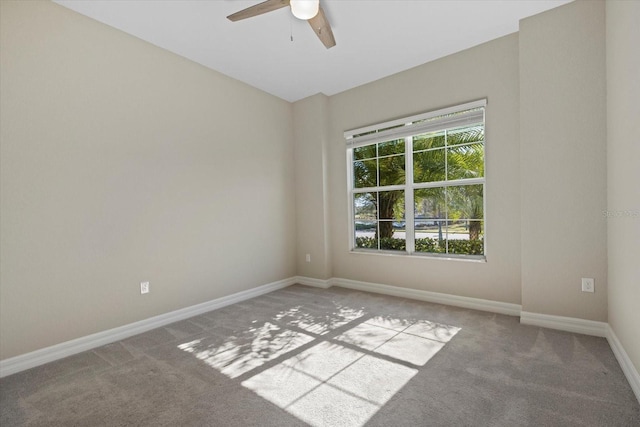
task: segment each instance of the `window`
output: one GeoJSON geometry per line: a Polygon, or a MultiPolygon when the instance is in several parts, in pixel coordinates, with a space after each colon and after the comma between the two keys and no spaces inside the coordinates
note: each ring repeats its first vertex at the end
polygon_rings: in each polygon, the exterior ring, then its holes
{"type": "Polygon", "coordinates": [[[459,106],[345,132],[347,148],[351,226],[351,249],[358,251],[378,251],[394,253],[425,254],[451,257],[484,258],[484,236],[485,140],[484,112],[486,101],[482,100],[459,106]]]}

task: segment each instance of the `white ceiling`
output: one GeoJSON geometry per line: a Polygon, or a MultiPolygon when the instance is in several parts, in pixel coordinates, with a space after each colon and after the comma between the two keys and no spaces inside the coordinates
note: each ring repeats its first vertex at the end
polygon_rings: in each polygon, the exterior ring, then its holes
{"type": "Polygon", "coordinates": [[[320,0],[332,28],[338,45],[326,50],[306,22],[292,18],[289,7],[234,23],[225,18],[230,14],[260,2],[254,0],[53,0],[59,4],[286,100],[295,101],[317,93],[332,95],[517,31],[520,19],[566,3],[571,0],[320,0]]]}

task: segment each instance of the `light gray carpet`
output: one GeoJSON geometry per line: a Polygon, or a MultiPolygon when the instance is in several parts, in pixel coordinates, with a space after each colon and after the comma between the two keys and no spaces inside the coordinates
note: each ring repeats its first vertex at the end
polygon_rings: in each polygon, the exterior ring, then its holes
{"type": "Polygon", "coordinates": [[[337,288],[327,290],[294,286],[217,310],[0,380],[0,426],[72,426],[127,425],[150,426],[306,426],[640,426],[640,407],[605,339],[520,325],[517,317],[512,317],[337,288]]]}

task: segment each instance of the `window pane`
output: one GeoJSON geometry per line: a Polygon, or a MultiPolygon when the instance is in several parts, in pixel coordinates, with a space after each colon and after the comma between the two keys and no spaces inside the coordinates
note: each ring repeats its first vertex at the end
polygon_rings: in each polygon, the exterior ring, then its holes
{"type": "Polygon", "coordinates": [[[416,221],[430,219],[444,219],[446,214],[445,193],[444,188],[429,188],[427,189],[420,189],[414,190],[414,201],[415,217],[416,221]]]}
{"type": "Polygon", "coordinates": [[[378,249],[377,228],[377,221],[364,221],[356,220],[355,225],[355,240],[357,248],[361,248],[378,249]]]}
{"type": "Polygon", "coordinates": [[[456,254],[481,255],[484,253],[483,230],[483,221],[479,220],[465,220],[463,221],[449,221],[447,225],[447,243],[448,253],[456,254]]]}
{"type": "Polygon", "coordinates": [[[418,135],[413,137],[413,151],[425,150],[433,148],[444,147],[445,143],[445,135],[444,130],[440,132],[435,132],[418,135]]]}
{"type": "Polygon", "coordinates": [[[379,219],[396,220],[404,220],[404,190],[398,190],[396,191],[384,191],[379,193],[379,219]]]}
{"type": "Polygon", "coordinates": [[[473,143],[471,144],[455,146],[447,150],[447,179],[451,180],[469,178],[476,178],[484,176],[484,143],[473,143]]]}
{"type": "Polygon", "coordinates": [[[406,240],[404,231],[405,227],[404,216],[405,211],[404,204],[405,202],[404,191],[400,190],[396,191],[387,191],[378,193],[378,209],[380,221],[378,227],[381,249],[392,250],[405,250],[406,246],[406,240]]]}
{"type": "Polygon", "coordinates": [[[479,220],[484,219],[483,204],[483,184],[476,184],[478,185],[456,186],[447,188],[448,219],[453,220],[463,220],[470,219],[479,220]]]}
{"type": "Polygon", "coordinates": [[[484,142],[484,125],[475,125],[461,128],[454,129],[447,132],[447,145],[449,146],[468,143],[473,142],[484,142]]]}
{"type": "Polygon", "coordinates": [[[380,235],[380,249],[389,250],[406,251],[405,222],[386,221],[382,220],[379,225],[380,235]]]}
{"type": "Polygon", "coordinates": [[[415,225],[415,248],[416,252],[427,253],[445,253],[446,249],[446,220],[434,220],[428,221],[420,220],[416,220],[415,225]]]}
{"type": "Polygon", "coordinates": [[[423,182],[428,182],[445,181],[445,153],[444,149],[438,149],[436,150],[414,153],[413,163],[414,173],[414,182],[418,183],[423,182]]]}
{"type": "Polygon", "coordinates": [[[353,165],[354,177],[354,187],[357,188],[376,187],[377,183],[377,160],[354,161],[353,165]]]}
{"type": "Polygon", "coordinates": [[[431,188],[427,189],[420,189],[414,190],[415,227],[415,252],[441,253],[445,253],[446,247],[445,243],[446,235],[446,218],[445,192],[444,188],[431,188]]]}
{"type": "Polygon", "coordinates": [[[354,160],[371,159],[376,157],[376,144],[374,144],[356,148],[353,150],[353,154],[354,160]]]}
{"type": "Polygon", "coordinates": [[[378,156],[385,156],[395,154],[403,154],[405,151],[405,143],[404,139],[395,140],[381,143],[378,146],[378,156]]]}
{"type": "Polygon", "coordinates": [[[354,195],[354,215],[355,219],[354,223],[356,246],[358,248],[363,248],[378,249],[377,230],[377,192],[368,192],[366,193],[359,193],[354,195]]]}
{"type": "Polygon", "coordinates": [[[377,231],[377,221],[368,221],[358,220],[355,224],[356,237],[374,237],[377,231]]]}
{"type": "Polygon", "coordinates": [[[400,185],[405,183],[405,155],[397,155],[395,156],[385,157],[379,159],[380,184],[381,186],[392,185],[400,185]]]}
{"type": "Polygon", "coordinates": [[[377,221],[377,211],[376,207],[377,203],[377,193],[373,192],[368,192],[366,193],[358,193],[354,195],[354,216],[357,223],[358,220],[367,221],[377,221]]]}
{"type": "Polygon", "coordinates": [[[378,239],[374,237],[356,237],[356,248],[375,249],[375,250],[379,249],[378,246],[378,239]]]}

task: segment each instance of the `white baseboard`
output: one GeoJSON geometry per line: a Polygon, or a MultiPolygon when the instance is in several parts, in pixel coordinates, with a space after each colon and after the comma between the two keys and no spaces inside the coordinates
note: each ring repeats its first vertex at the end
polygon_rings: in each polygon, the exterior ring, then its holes
{"type": "Polygon", "coordinates": [[[636,396],[640,403],[640,376],[612,329],[606,323],[566,317],[523,312],[520,305],[399,287],[381,284],[338,278],[324,280],[300,276],[295,276],[203,303],[177,310],[123,326],[76,339],[0,361],[0,378],[28,369],[123,339],[178,321],[256,297],[297,283],[325,289],[335,286],[436,303],[509,315],[519,316],[522,324],[537,326],[590,335],[606,337],[618,361],[636,396]]]}
{"type": "Polygon", "coordinates": [[[332,279],[328,279],[324,280],[301,276],[297,276],[292,279],[297,283],[308,286],[321,288],[323,289],[327,289],[332,286],[332,279]]]}
{"type": "Polygon", "coordinates": [[[249,299],[289,286],[297,282],[292,278],[288,278],[206,302],[153,317],[126,325],[65,342],[0,361],[0,378],[28,369],[123,339],[172,323],[249,299]]]}
{"type": "Polygon", "coordinates": [[[638,371],[631,361],[628,355],[611,327],[607,324],[607,333],[606,337],[613,352],[639,403],[640,403],[640,375],[638,371]]]}
{"type": "Polygon", "coordinates": [[[328,282],[335,286],[395,296],[442,304],[484,311],[516,316],[520,315],[521,309],[521,305],[481,299],[440,293],[399,287],[381,284],[338,278],[333,278],[328,282]]]}
{"type": "Polygon", "coordinates": [[[522,324],[542,327],[594,336],[603,337],[607,337],[607,323],[576,318],[541,314],[522,311],[520,315],[520,321],[522,324]]]}

